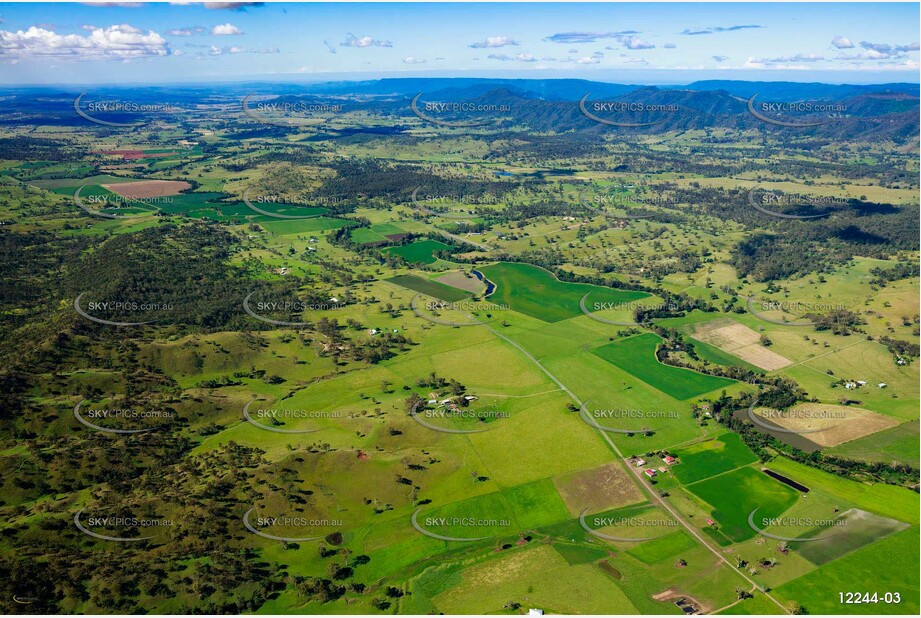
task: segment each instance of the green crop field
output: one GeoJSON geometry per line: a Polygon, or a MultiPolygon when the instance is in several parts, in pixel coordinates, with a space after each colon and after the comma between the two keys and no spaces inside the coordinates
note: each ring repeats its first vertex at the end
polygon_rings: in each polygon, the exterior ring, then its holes
{"type": "Polygon", "coordinates": [[[468,297],[466,293],[459,289],[413,275],[406,274],[389,278],[387,281],[411,290],[415,291],[449,302],[456,302],[468,297]]]}
{"type": "Polygon", "coordinates": [[[592,293],[592,301],[624,303],[649,297],[647,293],[606,288],[591,285],[561,282],[546,270],[531,265],[518,263],[502,263],[485,266],[478,269],[498,287],[491,297],[492,302],[507,304],[514,310],[547,322],[556,322],[582,315],[579,305],[580,298],[588,293],[592,293]]]}
{"type": "Polygon", "coordinates": [[[592,350],[592,353],[636,377],[657,389],[679,400],[689,399],[734,384],[732,380],[702,374],[686,369],[667,366],[659,362],[655,356],[656,345],[662,340],[651,332],[636,336],[617,341],[592,350]]]}
{"type": "Polygon", "coordinates": [[[880,517],[860,510],[855,509],[845,513],[832,524],[819,526],[797,538],[805,539],[798,548],[798,553],[815,564],[822,565],[859,548],[908,527],[907,524],[892,519],[880,517]]]}
{"type": "Polygon", "coordinates": [[[656,564],[692,548],[696,545],[693,539],[686,533],[682,531],[677,531],[670,534],[644,542],[629,550],[629,554],[647,564],[656,564]]]}
{"type": "Polygon", "coordinates": [[[451,246],[441,242],[433,240],[420,240],[410,244],[386,249],[385,253],[398,256],[402,258],[409,263],[413,263],[430,264],[436,262],[435,252],[450,250],[451,246]]]}
{"type": "Polygon", "coordinates": [[[756,509],[758,518],[769,518],[779,516],[797,501],[799,494],[795,490],[752,467],[744,467],[687,486],[690,491],[713,507],[711,515],[716,522],[721,533],[736,542],[742,541],[756,534],[747,521],[749,514],[756,509]]]}
{"type": "Polygon", "coordinates": [[[755,462],[757,458],[736,433],[724,433],[718,437],[677,450],[674,454],[681,462],[672,468],[677,478],[686,484],[695,482],[755,462]]]}

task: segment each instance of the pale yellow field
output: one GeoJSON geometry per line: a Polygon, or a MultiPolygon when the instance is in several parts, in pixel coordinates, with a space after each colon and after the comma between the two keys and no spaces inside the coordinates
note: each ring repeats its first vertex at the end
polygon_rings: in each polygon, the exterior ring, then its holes
{"type": "Polygon", "coordinates": [[[760,368],[770,371],[777,370],[792,364],[790,360],[774,352],[759,344],[760,336],[757,332],[743,325],[730,320],[717,320],[696,327],[692,335],[696,339],[714,346],[760,368]]]}
{"type": "Polygon", "coordinates": [[[831,447],[875,433],[899,425],[899,420],[862,408],[830,404],[812,403],[802,403],[782,413],[765,408],[755,409],[756,414],[786,429],[802,432],[807,439],[823,447],[831,447]]]}

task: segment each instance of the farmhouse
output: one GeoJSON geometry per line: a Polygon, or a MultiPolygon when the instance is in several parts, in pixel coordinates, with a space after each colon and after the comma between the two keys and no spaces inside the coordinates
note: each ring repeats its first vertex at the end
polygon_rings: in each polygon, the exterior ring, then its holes
{"type": "Polygon", "coordinates": [[[663,459],[663,460],[666,464],[670,466],[675,464],[679,461],[678,460],[670,455],[666,455],[663,459]]]}
{"type": "Polygon", "coordinates": [[[632,464],[636,467],[641,467],[645,465],[646,461],[645,460],[640,458],[641,459],[635,459],[632,464]]]}
{"type": "Polygon", "coordinates": [[[651,478],[655,477],[656,473],[657,472],[653,469],[647,469],[643,472],[647,475],[647,477],[651,478]]]}
{"type": "Polygon", "coordinates": [[[711,518],[707,518],[706,521],[707,525],[711,526],[715,526],[717,523],[716,521],[711,518]]]}

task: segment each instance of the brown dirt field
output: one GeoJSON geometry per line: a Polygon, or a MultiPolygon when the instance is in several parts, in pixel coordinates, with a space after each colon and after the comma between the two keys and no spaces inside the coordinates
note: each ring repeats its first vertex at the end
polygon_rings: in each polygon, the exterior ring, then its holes
{"type": "Polygon", "coordinates": [[[134,198],[145,198],[176,195],[183,191],[191,188],[190,183],[183,181],[151,180],[106,184],[101,185],[101,186],[127,199],[134,198]]]}
{"type": "Polygon", "coordinates": [[[786,429],[798,431],[811,431],[803,436],[822,447],[831,447],[869,435],[898,425],[900,421],[866,409],[856,407],[816,403],[803,403],[792,408],[782,415],[775,411],[772,415],[767,408],[756,408],[755,412],[769,421],[786,429]]]}
{"type": "Polygon", "coordinates": [[[643,495],[619,463],[611,463],[592,469],[579,471],[554,478],[554,484],[572,516],[578,516],[586,507],[591,512],[599,512],[644,501],[643,495]]]}
{"type": "Polygon", "coordinates": [[[159,158],[181,154],[178,152],[146,153],[140,150],[105,150],[103,151],[99,151],[99,154],[114,155],[120,156],[125,160],[133,160],[149,158],[159,158]]]}
{"type": "Polygon", "coordinates": [[[485,290],[485,285],[475,277],[468,277],[461,271],[453,271],[435,279],[440,283],[476,294],[485,290]]]}
{"type": "Polygon", "coordinates": [[[697,326],[691,336],[700,341],[712,345],[749,363],[765,370],[771,371],[785,367],[793,363],[790,360],[760,345],[760,335],[755,331],[741,324],[728,320],[719,320],[697,326]]]}

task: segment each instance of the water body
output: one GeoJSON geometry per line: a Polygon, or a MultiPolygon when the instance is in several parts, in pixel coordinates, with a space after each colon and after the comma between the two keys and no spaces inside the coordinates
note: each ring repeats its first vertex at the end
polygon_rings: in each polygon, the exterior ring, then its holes
{"type": "Polygon", "coordinates": [[[763,472],[769,476],[793,488],[802,493],[808,493],[810,489],[797,482],[771,470],[764,468],[763,472]]]}
{"type": "Polygon", "coordinates": [[[481,272],[477,270],[473,270],[472,273],[482,282],[486,283],[486,291],[484,297],[489,297],[495,290],[497,286],[494,283],[487,279],[485,277],[481,272]]]}

